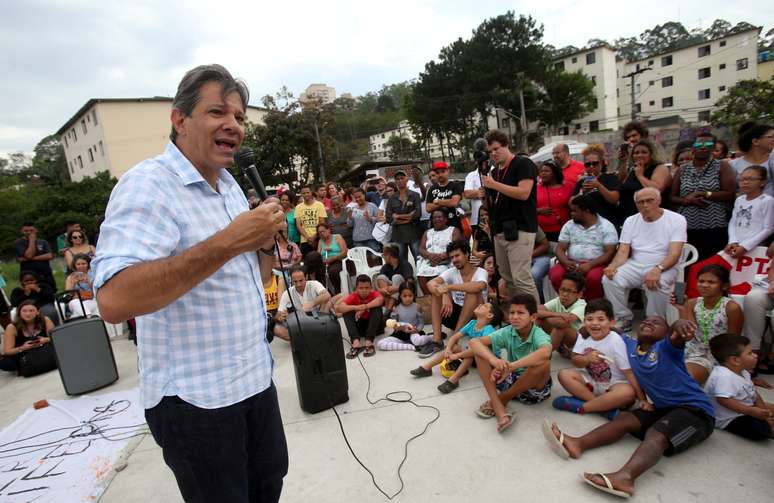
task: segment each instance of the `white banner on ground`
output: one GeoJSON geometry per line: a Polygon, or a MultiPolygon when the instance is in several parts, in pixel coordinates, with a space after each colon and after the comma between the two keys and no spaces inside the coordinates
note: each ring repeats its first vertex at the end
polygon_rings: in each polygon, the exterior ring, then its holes
{"type": "Polygon", "coordinates": [[[115,474],[115,470],[147,431],[143,410],[139,403],[139,391],[135,389],[68,400],[51,400],[48,407],[35,410],[31,408],[0,433],[0,499],[3,503],[32,502],[78,503],[98,501],[115,474]]]}

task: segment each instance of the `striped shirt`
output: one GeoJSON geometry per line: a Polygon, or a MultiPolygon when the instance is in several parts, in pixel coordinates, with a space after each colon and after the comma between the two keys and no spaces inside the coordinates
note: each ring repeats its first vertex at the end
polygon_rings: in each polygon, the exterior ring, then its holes
{"type": "MultiPolygon", "coordinates": [[[[681,168],[680,179],[680,197],[685,197],[696,192],[716,192],[722,190],[720,183],[720,162],[713,159],[702,169],[696,169],[692,163],[681,168]]],[[[711,229],[727,227],[728,223],[727,215],[729,208],[728,204],[715,201],[707,200],[707,206],[702,208],[697,206],[680,206],[677,211],[686,218],[688,229],[711,229]]]]}
{"type": "MultiPolygon", "coordinates": [[[[244,253],[228,261],[217,271],[174,302],[155,312],[137,318],[137,330],[142,406],[151,409],[165,396],[177,396],[198,407],[212,409],[237,403],[267,389],[271,383],[273,360],[265,337],[266,315],[264,296],[256,253],[244,253]]],[[[220,170],[216,192],[173,143],[169,143],[161,155],[142,162],[123,175],[111,194],[93,265],[95,273],[95,292],[118,272],[135,264],[178,255],[224,228],[239,214],[248,210],[248,203],[238,184],[226,170],[220,170]]]]}

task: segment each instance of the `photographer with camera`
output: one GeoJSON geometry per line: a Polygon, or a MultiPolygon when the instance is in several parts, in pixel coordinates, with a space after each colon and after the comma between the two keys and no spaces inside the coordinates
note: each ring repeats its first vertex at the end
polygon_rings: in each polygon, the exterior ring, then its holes
{"type": "Polygon", "coordinates": [[[527,157],[514,155],[509,149],[509,137],[500,130],[491,130],[485,135],[488,153],[498,167],[489,175],[482,177],[482,186],[487,189],[490,200],[490,220],[494,237],[495,254],[500,273],[506,283],[510,297],[518,293],[526,293],[532,295],[539,302],[539,297],[531,272],[531,261],[537,230],[536,165],[527,157]]]}

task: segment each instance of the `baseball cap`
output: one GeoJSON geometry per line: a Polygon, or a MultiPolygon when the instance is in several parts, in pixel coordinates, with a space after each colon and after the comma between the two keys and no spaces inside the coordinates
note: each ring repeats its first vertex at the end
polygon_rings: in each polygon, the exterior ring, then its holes
{"type": "Polygon", "coordinates": [[[443,169],[448,170],[449,167],[447,163],[443,161],[437,161],[433,163],[431,170],[432,171],[443,169]]]}

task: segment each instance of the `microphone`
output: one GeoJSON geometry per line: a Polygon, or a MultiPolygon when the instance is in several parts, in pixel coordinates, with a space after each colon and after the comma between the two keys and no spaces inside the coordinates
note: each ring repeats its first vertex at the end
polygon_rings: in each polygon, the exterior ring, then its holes
{"type": "Polygon", "coordinates": [[[252,149],[246,147],[239,150],[235,156],[235,161],[237,165],[245,175],[261,201],[267,200],[268,196],[265,187],[260,177],[257,169],[255,165],[255,156],[252,149]]]}

